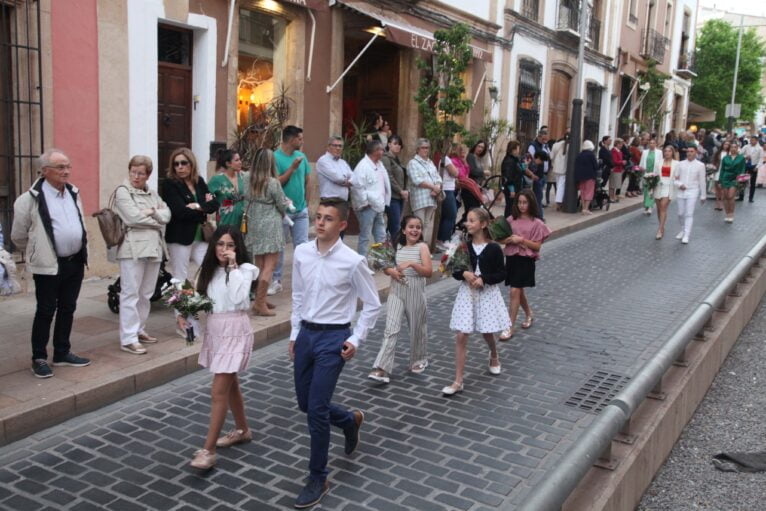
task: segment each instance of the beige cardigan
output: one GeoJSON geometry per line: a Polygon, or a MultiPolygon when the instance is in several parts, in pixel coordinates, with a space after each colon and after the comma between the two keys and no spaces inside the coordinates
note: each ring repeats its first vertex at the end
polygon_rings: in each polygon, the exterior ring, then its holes
{"type": "Polygon", "coordinates": [[[125,240],[119,247],[117,253],[117,259],[148,259],[153,262],[160,262],[166,253],[166,248],[164,238],[164,226],[170,221],[171,211],[155,191],[150,189],[142,190],[132,187],[126,179],[116,190],[114,209],[122,220],[126,228],[125,240]],[[155,213],[151,216],[144,215],[141,210],[155,208],[155,213]]]}

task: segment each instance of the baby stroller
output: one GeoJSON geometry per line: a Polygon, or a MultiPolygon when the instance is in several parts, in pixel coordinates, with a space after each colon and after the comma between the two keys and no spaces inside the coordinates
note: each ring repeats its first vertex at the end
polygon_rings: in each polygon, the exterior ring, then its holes
{"type": "MultiPolygon", "coordinates": [[[[495,192],[493,185],[494,180],[501,184],[502,176],[497,175],[488,177],[480,184],[467,177],[458,178],[457,181],[462,193],[470,193],[479,203],[481,208],[485,209],[489,214],[490,218],[494,218],[491,210],[502,193],[501,191],[495,192]]],[[[462,222],[457,227],[462,230],[465,230],[462,222]]],[[[501,189],[501,185],[495,188],[501,189]]]]}
{"type": "Polygon", "coordinates": [[[606,211],[608,211],[611,203],[609,199],[609,194],[606,185],[608,182],[608,173],[605,179],[602,177],[604,173],[604,167],[600,166],[596,173],[596,184],[593,199],[590,204],[590,209],[592,210],[596,209],[606,211]]]}
{"type": "MultiPolygon", "coordinates": [[[[163,293],[171,284],[172,276],[165,268],[166,259],[163,258],[160,268],[154,293],[150,299],[151,303],[160,299],[163,293]]],[[[111,311],[116,314],[119,313],[120,292],[121,290],[120,280],[119,276],[114,283],[108,286],[108,306],[111,311]]]]}

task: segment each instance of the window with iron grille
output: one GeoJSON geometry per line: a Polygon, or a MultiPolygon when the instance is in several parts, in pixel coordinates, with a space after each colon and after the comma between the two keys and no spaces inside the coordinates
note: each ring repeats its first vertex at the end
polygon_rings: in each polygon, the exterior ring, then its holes
{"type": "Polygon", "coordinates": [[[540,114],[540,104],[541,82],[542,66],[536,62],[529,60],[522,60],[520,64],[517,100],[516,127],[517,139],[521,142],[523,146],[529,141],[535,138],[540,114]]]}
{"type": "Polygon", "coordinates": [[[539,7],[539,0],[523,0],[521,13],[524,17],[536,22],[538,21],[539,7]]]}
{"type": "Polygon", "coordinates": [[[600,139],[599,134],[601,107],[603,92],[603,87],[593,83],[588,83],[586,89],[586,96],[584,122],[583,130],[584,140],[590,140],[595,143],[600,139]]]}
{"type": "Polygon", "coordinates": [[[10,228],[12,221],[13,201],[30,187],[36,175],[34,161],[44,150],[42,110],[40,8],[40,0],[19,0],[10,4],[0,1],[0,223],[3,229],[6,247],[10,248],[10,228]]]}

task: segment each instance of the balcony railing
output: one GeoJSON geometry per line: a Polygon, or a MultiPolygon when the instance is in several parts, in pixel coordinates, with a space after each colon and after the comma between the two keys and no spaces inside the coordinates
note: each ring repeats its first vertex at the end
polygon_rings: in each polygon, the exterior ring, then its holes
{"type": "Polygon", "coordinates": [[[694,52],[682,52],[679,57],[678,64],[676,72],[679,76],[686,78],[693,78],[697,76],[696,71],[694,57],[694,52]]]}
{"type": "Polygon", "coordinates": [[[663,63],[665,56],[665,50],[669,40],[653,29],[643,31],[641,45],[641,56],[647,59],[651,59],[655,61],[659,64],[663,63]]]}
{"type": "Polygon", "coordinates": [[[560,30],[570,30],[576,33],[579,33],[579,16],[580,12],[579,7],[579,2],[571,0],[562,0],[559,7],[557,28],[560,30]]]}
{"type": "Polygon", "coordinates": [[[539,0],[523,0],[521,12],[522,16],[536,22],[538,21],[539,4],[539,0]]]}
{"type": "Polygon", "coordinates": [[[601,23],[597,18],[591,17],[589,29],[589,38],[591,42],[591,47],[595,49],[599,48],[600,37],[601,23]]]}

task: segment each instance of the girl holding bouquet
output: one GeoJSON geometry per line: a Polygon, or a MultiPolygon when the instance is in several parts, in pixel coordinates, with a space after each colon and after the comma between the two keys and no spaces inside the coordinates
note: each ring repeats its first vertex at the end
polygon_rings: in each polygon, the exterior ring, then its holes
{"type": "Polygon", "coordinates": [[[203,343],[199,356],[199,364],[214,374],[211,392],[212,401],[210,424],[204,448],[196,451],[190,466],[206,470],[213,467],[216,461],[216,448],[230,446],[251,441],[252,434],[247,425],[243,399],[237,373],[247,368],[253,345],[253,332],[249,318],[251,284],[258,278],[259,269],[250,263],[239,226],[225,225],[216,229],[199,271],[196,290],[202,295],[207,295],[213,302],[213,311],[208,316],[203,343]],[[234,417],[235,429],[219,439],[229,406],[234,417]]]}
{"type": "Polygon", "coordinates": [[[523,308],[526,317],[520,326],[526,330],[533,325],[534,317],[525,292],[526,287],[535,287],[535,264],[540,255],[541,244],[552,234],[550,230],[537,216],[538,205],[533,194],[525,189],[518,197],[508,221],[511,226],[513,234],[509,237],[499,241],[504,245],[506,274],[505,281],[506,286],[510,286],[510,327],[501,333],[500,340],[509,340],[514,334],[513,327],[516,323],[519,307],[523,308]]]}
{"type": "Polygon", "coordinates": [[[421,219],[413,215],[407,215],[401,222],[395,258],[396,267],[385,268],[384,273],[391,277],[391,292],[389,293],[387,315],[383,341],[369,378],[382,383],[389,383],[394,363],[396,343],[404,317],[406,316],[410,331],[410,371],[417,374],[422,373],[428,365],[427,354],[427,309],[425,287],[427,278],[431,277],[433,271],[430,251],[423,239],[421,219]]]}
{"type": "Polygon", "coordinates": [[[678,162],[674,158],[674,149],[672,145],[666,145],[663,149],[663,157],[660,167],[659,182],[654,189],[653,194],[657,207],[659,226],[656,236],[657,241],[663,238],[664,234],[668,208],[671,201],[675,195],[675,190],[672,177],[675,173],[678,162]]]}
{"type": "Polygon", "coordinates": [[[489,372],[494,375],[500,374],[501,368],[494,334],[510,328],[510,321],[507,309],[503,300],[499,285],[506,277],[502,248],[490,240],[489,229],[490,217],[486,210],[479,208],[469,210],[465,224],[469,236],[468,251],[470,258],[470,268],[456,268],[452,275],[456,279],[462,281],[455,300],[449,328],[457,332],[456,337],[455,362],[456,370],[454,383],[441,389],[446,397],[463,391],[463,376],[466,357],[468,336],[475,331],[482,334],[490,350],[489,365],[489,372]]]}
{"type": "Polygon", "coordinates": [[[724,197],[725,223],[733,223],[734,219],[735,199],[737,192],[737,176],[745,174],[746,170],[746,165],[744,156],[739,153],[739,145],[736,141],[732,141],[729,149],[729,153],[723,157],[719,177],[724,197]]]}

